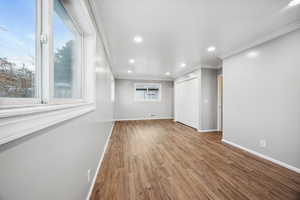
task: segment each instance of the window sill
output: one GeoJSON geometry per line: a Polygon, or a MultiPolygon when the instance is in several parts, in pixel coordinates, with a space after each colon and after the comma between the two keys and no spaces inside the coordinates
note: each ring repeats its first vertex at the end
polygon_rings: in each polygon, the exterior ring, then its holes
{"type": "Polygon", "coordinates": [[[137,102],[148,103],[146,102],[150,103],[159,103],[162,101],[160,100],[135,100],[133,101],[137,102]]]}
{"type": "Polygon", "coordinates": [[[29,107],[18,108],[12,109],[8,109],[0,110],[0,145],[1,145],[14,140],[30,134],[37,131],[48,127],[62,122],[79,116],[95,110],[95,106],[94,103],[73,103],[75,104],[51,105],[40,105],[29,107]]]}

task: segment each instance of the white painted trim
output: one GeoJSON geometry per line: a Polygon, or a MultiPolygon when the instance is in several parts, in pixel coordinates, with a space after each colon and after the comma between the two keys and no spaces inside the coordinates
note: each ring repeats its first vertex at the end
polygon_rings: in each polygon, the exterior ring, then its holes
{"type": "Polygon", "coordinates": [[[60,104],[40,104],[32,106],[28,106],[11,109],[6,109],[0,110],[0,127],[1,125],[1,119],[3,118],[14,117],[32,114],[37,114],[37,113],[53,111],[57,110],[70,108],[82,106],[87,105],[92,105],[92,103],[82,102],[77,102],[79,103],[60,104]]]}
{"type": "Polygon", "coordinates": [[[92,194],[93,189],[96,182],[97,176],[100,170],[101,165],[109,143],[113,130],[114,126],[115,126],[115,122],[114,121],[110,131],[108,138],[106,141],[104,148],[102,153],[98,164],[96,170],[91,184],[89,189],[88,196],[87,194],[86,200],[90,200],[90,198],[92,194]]]}
{"type": "Polygon", "coordinates": [[[143,75],[139,74],[138,76],[135,72],[135,74],[131,76],[127,74],[125,75],[126,74],[122,74],[118,73],[120,74],[115,74],[115,78],[117,79],[124,80],[139,80],[146,81],[144,80],[151,81],[173,81],[173,78],[169,76],[167,77],[162,77],[158,76],[158,77],[143,75]]]}
{"type": "Polygon", "coordinates": [[[204,130],[198,129],[198,132],[218,132],[220,130],[216,129],[208,129],[204,130]]]}
{"type": "Polygon", "coordinates": [[[174,119],[174,117],[156,117],[154,118],[127,118],[119,119],[115,119],[115,121],[130,121],[145,120],[152,120],[167,119],[174,119]]]}
{"type": "Polygon", "coordinates": [[[296,30],[300,28],[300,21],[296,21],[296,22],[290,24],[279,29],[251,43],[247,45],[229,52],[224,54],[220,55],[220,58],[223,60],[233,56],[249,49],[257,46],[272,40],[289,33],[296,30]]]}
{"type": "Polygon", "coordinates": [[[202,66],[201,63],[199,63],[195,65],[181,72],[182,73],[175,74],[174,79],[174,81],[178,81],[177,80],[185,77],[189,75],[190,74],[196,73],[200,71],[201,71],[202,66]]]}
{"type": "Polygon", "coordinates": [[[108,42],[105,34],[104,31],[101,18],[96,10],[95,10],[97,6],[96,5],[96,1],[94,0],[86,0],[84,2],[87,9],[90,17],[92,21],[93,25],[95,29],[100,42],[103,48],[107,62],[111,72],[113,71],[111,62],[112,64],[111,54],[108,46],[108,42]]]}
{"type": "Polygon", "coordinates": [[[182,75],[183,76],[179,76],[174,79],[174,84],[190,79],[194,77],[194,78],[198,78],[200,81],[201,77],[201,66],[198,66],[197,69],[194,69],[191,71],[182,75]]]}
{"type": "Polygon", "coordinates": [[[182,78],[182,79],[175,81],[174,80],[174,84],[179,84],[183,82],[188,81],[195,79],[198,79],[199,81],[199,78],[197,74],[196,75],[192,74],[190,74],[190,76],[182,78]]]}
{"type": "Polygon", "coordinates": [[[255,151],[251,150],[239,145],[224,139],[222,139],[222,142],[230,145],[243,150],[255,155],[262,158],[270,161],[281,166],[296,172],[299,173],[300,173],[300,169],[296,167],[295,167],[283,162],[270,157],[262,154],[255,151]]]}
{"type": "Polygon", "coordinates": [[[222,65],[215,66],[209,65],[202,65],[201,68],[204,69],[221,69],[222,67],[222,65]]]}
{"type": "Polygon", "coordinates": [[[24,112],[20,112],[19,115],[9,115],[9,113],[4,113],[0,118],[0,145],[14,140],[33,133],[37,131],[62,122],[79,116],[85,114],[94,110],[96,105],[89,103],[84,104],[80,104],[69,106],[65,105],[61,107],[56,107],[56,106],[51,109],[45,110],[42,112],[34,112],[28,113],[24,112]]]}
{"type": "Polygon", "coordinates": [[[224,86],[222,86],[223,88],[221,88],[222,82],[221,84],[221,78],[223,78],[223,74],[219,74],[218,76],[217,74],[217,88],[218,86],[217,91],[218,89],[217,94],[218,92],[217,99],[217,126],[219,131],[222,131],[223,127],[222,128],[223,109],[223,102],[221,101],[223,97],[223,93],[222,89],[223,90],[224,86]]]}

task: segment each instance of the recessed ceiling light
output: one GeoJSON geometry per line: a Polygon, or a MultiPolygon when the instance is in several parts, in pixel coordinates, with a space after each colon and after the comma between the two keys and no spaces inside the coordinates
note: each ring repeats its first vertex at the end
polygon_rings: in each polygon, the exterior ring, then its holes
{"type": "Polygon", "coordinates": [[[181,63],[181,67],[183,68],[187,66],[186,65],[185,63],[181,63]]]}
{"type": "Polygon", "coordinates": [[[170,74],[170,72],[166,72],[165,75],[169,76],[170,74]]]}
{"type": "Polygon", "coordinates": [[[256,58],[259,54],[259,52],[257,51],[251,51],[249,52],[245,55],[249,58],[256,58]]]}
{"type": "Polygon", "coordinates": [[[213,52],[217,49],[216,48],[215,46],[211,46],[207,48],[207,51],[209,52],[213,52]]]}
{"type": "Polygon", "coordinates": [[[129,61],[127,61],[131,64],[134,64],[135,62],[135,60],[133,59],[129,59],[129,61]]]}
{"type": "Polygon", "coordinates": [[[137,35],[136,35],[133,40],[135,43],[139,43],[143,42],[143,38],[141,36],[137,35]]]}
{"type": "Polygon", "coordinates": [[[127,71],[129,74],[133,72],[130,70],[127,71]]]}
{"type": "Polygon", "coordinates": [[[293,0],[289,2],[288,7],[292,7],[300,4],[300,0],[293,0]]]}

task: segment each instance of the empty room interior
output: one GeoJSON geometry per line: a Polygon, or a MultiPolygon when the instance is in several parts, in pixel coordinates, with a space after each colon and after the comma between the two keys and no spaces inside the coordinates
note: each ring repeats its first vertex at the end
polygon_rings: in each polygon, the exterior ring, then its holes
{"type": "Polygon", "coordinates": [[[2,0],[0,4],[0,200],[300,200],[300,0],[122,0],[2,0]]]}

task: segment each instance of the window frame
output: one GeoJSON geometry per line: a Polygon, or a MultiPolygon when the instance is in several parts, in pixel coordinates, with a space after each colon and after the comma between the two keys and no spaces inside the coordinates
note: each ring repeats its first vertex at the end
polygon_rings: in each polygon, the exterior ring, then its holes
{"type": "Polygon", "coordinates": [[[137,102],[161,102],[162,96],[162,87],[161,83],[135,83],[134,86],[134,101],[137,102]],[[137,98],[136,92],[137,86],[140,86],[138,85],[142,85],[147,87],[147,92],[150,86],[154,86],[158,87],[159,91],[158,96],[159,94],[158,99],[141,99],[137,98]]]}
{"type": "Polygon", "coordinates": [[[56,100],[51,97],[51,79],[53,75],[52,69],[54,69],[54,63],[52,58],[53,54],[52,22],[53,18],[53,0],[36,0],[36,4],[39,10],[35,11],[39,15],[38,19],[43,21],[37,21],[38,28],[36,30],[36,40],[37,50],[36,56],[38,68],[40,76],[36,80],[39,85],[37,94],[40,98],[10,98],[6,97],[0,98],[0,145],[30,134],[48,127],[93,111],[96,109],[95,98],[96,100],[95,91],[96,77],[94,60],[95,60],[97,45],[97,40],[100,36],[96,28],[96,23],[94,18],[90,16],[91,5],[84,0],[71,1],[69,5],[64,5],[68,12],[74,12],[75,16],[69,13],[79,25],[83,33],[82,42],[83,44],[81,53],[83,57],[81,67],[82,71],[81,88],[81,99],[68,99],[56,100]]]}
{"type": "Polygon", "coordinates": [[[54,49],[53,38],[54,34],[53,29],[54,5],[54,0],[35,0],[36,6],[36,11],[35,50],[35,97],[30,98],[6,97],[0,97],[0,109],[10,109],[45,105],[70,104],[80,104],[86,102],[86,81],[85,44],[85,35],[79,23],[74,18],[75,13],[74,12],[72,6],[65,4],[61,1],[62,5],[69,16],[74,27],[74,29],[70,29],[70,31],[74,32],[76,37],[80,37],[80,62],[78,65],[80,68],[80,89],[81,87],[80,98],[54,98],[54,57],[53,53],[54,49]]]}
{"type": "MultiPolygon", "coordinates": [[[[75,37],[80,41],[80,45],[79,49],[80,53],[80,59],[79,64],[76,64],[81,68],[79,69],[80,73],[80,84],[80,98],[55,98],[54,95],[54,62],[51,64],[50,68],[52,75],[50,81],[51,88],[50,89],[50,103],[53,104],[60,104],[81,103],[85,101],[84,98],[85,98],[84,93],[85,95],[84,86],[85,82],[84,81],[84,75],[85,67],[84,58],[85,60],[84,51],[84,32],[81,28],[79,23],[74,19],[74,14],[72,14],[72,8],[62,2],[61,3],[62,5],[66,11],[71,21],[72,25],[66,25],[70,28],[69,30],[74,33],[75,37]]],[[[52,28],[51,32],[52,38],[52,43],[54,47],[53,39],[54,37],[54,32],[53,23],[52,24],[52,28]]],[[[53,46],[50,60],[54,61],[54,48],[53,46]]],[[[53,6],[52,13],[52,21],[54,17],[54,8],[53,6]]],[[[51,0],[52,2],[55,0],[51,0]]],[[[77,70],[76,73],[78,73],[77,70]]]]}
{"type": "Polygon", "coordinates": [[[41,23],[42,15],[42,5],[41,1],[37,0],[35,0],[35,5],[36,3],[35,10],[35,62],[35,81],[34,79],[35,85],[35,97],[26,98],[8,97],[0,97],[0,109],[14,108],[23,107],[33,106],[36,105],[41,104],[41,51],[41,45],[40,41],[42,26],[42,21],[41,23]]]}

